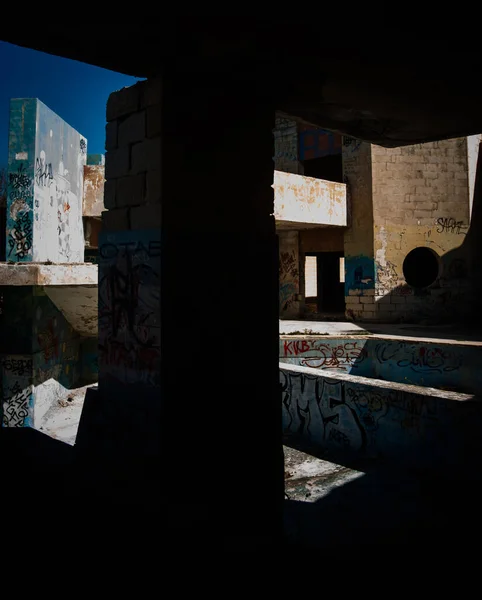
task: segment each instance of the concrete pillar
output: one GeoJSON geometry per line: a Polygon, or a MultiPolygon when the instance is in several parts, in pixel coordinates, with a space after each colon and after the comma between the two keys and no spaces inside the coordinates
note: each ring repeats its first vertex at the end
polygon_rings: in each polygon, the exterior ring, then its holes
{"type": "Polygon", "coordinates": [[[87,140],[40,101],[34,98],[22,99],[11,99],[10,108],[6,235],[6,260],[14,262],[29,262],[78,263],[84,261],[84,242],[82,218],[83,171],[86,160],[87,140]]]}
{"type": "Polygon", "coordinates": [[[178,528],[181,522],[209,531],[210,536],[272,536],[280,533],[283,496],[283,465],[281,435],[281,406],[278,379],[278,301],[277,246],[273,213],[273,108],[250,83],[221,82],[221,77],[186,73],[174,76],[167,73],[163,81],[149,80],[112,94],[107,105],[105,211],[99,249],[99,395],[85,406],[77,442],[88,450],[96,445],[95,460],[99,461],[99,450],[123,450],[125,459],[153,460],[157,465],[168,527],[178,528]]]}
{"type": "Polygon", "coordinates": [[[83,378],[91,376],[86,371],[93,369],[89,364],[81,365],[82,346],[83,340],[67,321],[40,286],[2,286],[0,290],[3,300],[3,311],[0,317],[0,371],[2,406],[1,405],[3,427],[33,427],[41,430],[44,415],[58,400],[66,396],[68,391],[81,384],[83,378]]]}

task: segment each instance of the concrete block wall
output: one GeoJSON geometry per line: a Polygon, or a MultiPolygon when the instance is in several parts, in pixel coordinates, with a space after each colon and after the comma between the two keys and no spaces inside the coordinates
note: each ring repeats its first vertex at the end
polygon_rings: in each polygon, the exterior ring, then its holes
{"type": "Polygon", "coordinates": [[[468,138],[460,138],[396,148],[372,147],[374,240],[376,280],[375,292],[376,312],[375,317],[384,321],[415,320],[445,320],[459,317],[469,285],[468,255],[462,247],[470,225],[470,200],[468,138]],[[417,289],[407,284],[403,269],[404,259],[411,250],[423,247],[434,252],[439,263],[439,275],[428,287],[417,289]]]}
{"type": "Polygon", "coordinates": [[[343,165],[351,199],[352,222],[345,234],[345,265],[346,313],[349,318],[366,321],[399,322],[439,322],[457,320],[463,313],[469,287],[470,255],[464,241],[469,228],[478,147],[475,138],[461,138],[397,148],[385,148],[344,138],[343,153],[343,165]],[[410,251],[422,247],[433,251],[439,264],[438,278],[425,288],[415,288],[407,283],[403,269],[404,260],[410,251]]]}
{"type": "Polygon", "coordinates": [[[83,262],[84,240],[82,218],[83,170],[86,160],[87,140],[40,101],[31,99],[11,99],[10,108],[6,242],[6,259],[15,262],[47,262],[74,263],[83,262]]]}
{"type": "Polygon", "coordinates": [[[104,202],[106,210],[102,214],[102,230],[99,236],[99,390],[107,384],[143,384],[151,388],[160,386],[160,245],[161,199],[161,84],[160,79],[150,79],[115,92],[108,97],[107,110],[104,202]]]}
{"type": "Polygon", "coordinates": [[[371,144],[344,136],[342,150],[343,172],[347,187],[347,194],[350,204],[350,222],[344,236],[345,268],[345,289],[346,315],[351,319],[371,318],[375,317],[375,277],[373,231],[372,159],[371,144]]]}

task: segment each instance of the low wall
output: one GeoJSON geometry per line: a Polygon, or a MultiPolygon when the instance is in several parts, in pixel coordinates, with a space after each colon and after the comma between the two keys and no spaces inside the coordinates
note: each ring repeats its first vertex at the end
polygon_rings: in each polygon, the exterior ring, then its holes
{"type": "Polygon", "coordinates": [[[322,375],[318,369],[280,364],[280,381],[282,393],[282,418],[284,435],[297,443],[323,452],[330,451],[359,459],[379,459],[414,467],[442,468],[463,464],[470,455],[474,455],[474,447],[478,442],[481,421],[478,401],[471,395],[380,381],[326,370],[322,375]]]}
{"type": "Polygon", "coordinates": [[[421,340],[419,341],[398,339],[349,337],[337,338],[322,336],[280,336],[280,347],[279,356],[280,362],[319,369],[351,374],[405,384],[427,386],[468,393],[480,393],[482,389],[482,371],[479,367],[482,362],[482,345],[462,344],[421,340]]]}

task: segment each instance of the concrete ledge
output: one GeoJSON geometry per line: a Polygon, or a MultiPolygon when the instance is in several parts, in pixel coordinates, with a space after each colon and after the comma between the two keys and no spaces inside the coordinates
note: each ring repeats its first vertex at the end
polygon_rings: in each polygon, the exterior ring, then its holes
{"type": "Polygon", "coordinates": [[[57,286],[62,285],[98,285],[98,269],[97,265],[89,263],[73,263],[57,264],[35,263],[24,264],[14,263],[16,264],[2,262],[0,265],[0,285],[5,286],[49,286],[53,285],[57,286]]]}
{"type": "Polygon", "coordinates": [[[279,363],[282,396],[283,434],[296,443],[311,447],[322,453],[327,451],[349,459],[369,459],[418,468],[443,469],[458,467],[474,452],[481,454],[480,429],[482,422],[482,403],[475,396],[437,389],[397,383],[340,373],[279,363]]]}

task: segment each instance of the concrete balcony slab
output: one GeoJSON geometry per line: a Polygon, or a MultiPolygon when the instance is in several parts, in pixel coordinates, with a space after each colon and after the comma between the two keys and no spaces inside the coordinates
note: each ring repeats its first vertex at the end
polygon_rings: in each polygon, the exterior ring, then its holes
{"type": "Polygon", "coordinates": [[[98,269],[97,265],[90,263],[67,263],[61,264],[57,263],[53,264],[43,263],[8,263],[4,262],[0,264],[0,286],[74,286],[93,285],[97,286],[98,282],[98,269]]]}
{"type": "Polygon", "coordinates": [[[297,229],[334,226],[347,227],[347,202],[346,185],[338,183],[275,170],[273,187],[275,192],[274,205],[274,215],[278,229],[297,229]]]}

